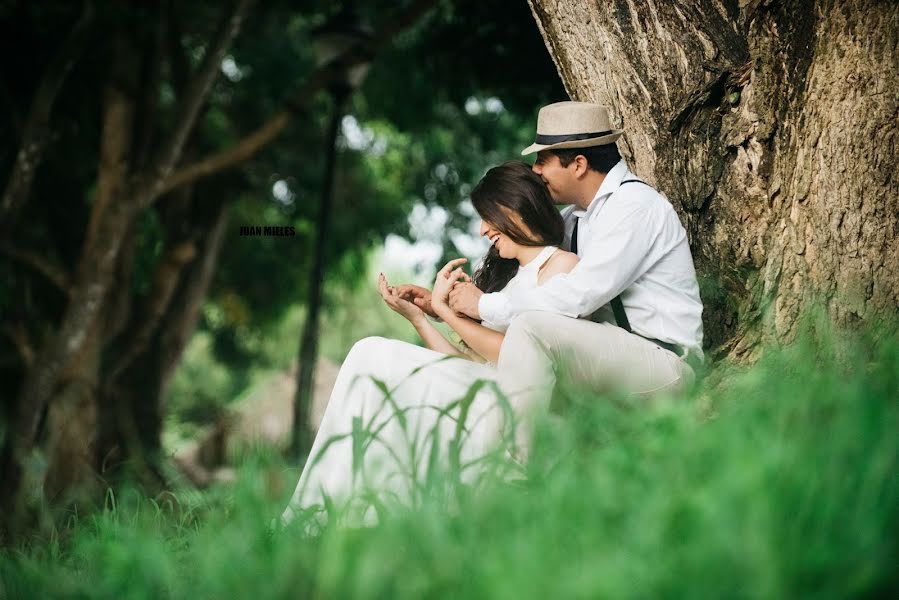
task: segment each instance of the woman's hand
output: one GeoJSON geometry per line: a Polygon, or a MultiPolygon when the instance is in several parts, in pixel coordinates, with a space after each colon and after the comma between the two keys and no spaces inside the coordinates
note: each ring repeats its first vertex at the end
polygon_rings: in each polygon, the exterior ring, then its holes
{"type": "Polygon", "coordinates": [[[385,276],[382,272],[379,276],[378,288],[380,295],[388,306],[408,320],[414,325],[422,319],[424,319],[425,314],[421,308],[415,304],[401,297],[396,288],[389,286],[385,276]]]}
{"type": "Polygon", "coordinates": [[[431,306],[431,291],[423,287],[412,284],[403,284],[393,288],[400,298],[411,302],[423,310],[428,315],[432,317],[437,317],[431,306]]]}
{"type": "Polygon", "coordinates": [[[442,311],[449,310],[448,299],[450,292],[457,281],[471,281],[470,277],[465,273],[461,267],[468,260],[464,258],[458,258],[447,263],[438,273],[436,277],[432,292],[431,304],[435,312],[439,315],[442,311]]]}

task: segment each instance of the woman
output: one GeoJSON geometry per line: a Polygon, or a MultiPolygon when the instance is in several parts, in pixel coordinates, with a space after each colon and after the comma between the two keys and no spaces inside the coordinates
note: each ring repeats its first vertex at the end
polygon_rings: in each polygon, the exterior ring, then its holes
{"type": "MultiPolygon", "coordinates": [[[[300,510],[319,509],[330,501],[341,502],[367,489],[390,495],[404,503],[414,502],[421,489],[419,485],[436,460],[442,466],[451,460],[448,441],[458,437],[458,464],[466,481],[477,471],[471,467],[496,448],[506,425],[495,385],[495,366],[503,339],[503,328],[455,314],[446,303],[454,282],[468,279],[461,266],[467,259],[455,259],[444,266],[437,275],[432,292],[432,310],[458,334],[464,344],[458,347],[441,335],[419,307],[405,299],[380,276],[378,288],[385,302],[414,326],[428,348],[377,337],[363,339],[355,344],[342,366],[305,467],[282,521],[287,522],[300,510]],[[457,429],[457,420],[465,425],[457,429]]],[[[541,179],[523,163],[509,163],[490,169],[472,191],[471,200],[482,219],[481,232],[492,244],[473,282],[484,291],[531,289],[558,274],[570,271],[578,261],[576,255],[557,248],[564,236],[563,222],[541,179]]],[[[371,496],[361,507],[366,511],[371,505],[371,496]]],[[[367,512],[364,521],[375,516],[367,512]]]]}

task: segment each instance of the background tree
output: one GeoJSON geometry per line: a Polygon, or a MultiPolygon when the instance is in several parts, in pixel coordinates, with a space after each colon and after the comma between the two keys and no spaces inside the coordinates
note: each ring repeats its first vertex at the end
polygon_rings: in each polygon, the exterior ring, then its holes
{"type": "MultiPolygon", "coordinates": [[[[21,58],[3,69],[0,162],[8,176],[2,208],[0,260],[0,379],[4,389],[0,499],[5,527],[13,524],[28,490],[40,490],[54,506],[96,493],[125,474],[136,475],[150,490],[165,485],[159,469],[166,391],[189,338],[198,324],[212,337],[215,355],[234,371],[235,391],[259,352],[259,339],[304,294],[321,166],[327,100],[320,94],[328,69],[315,69],[307,35],[340,7],[315,1],[300,12],[287,2],[239,3],[224,7],[166,1],[139,4],[47,2],[7,2],[0,7],[3,50],[21,58]],[[298,235],[290,240],[238,238],[238,224],[294,225],[298,235]]],[[[389,232],[408,229],[407,214],[415,202],[451,207],[449,227],[464,227],[471,216],[457,209],[469,182],[525,141],[534,106],[563,94],[523,4],[517,12],[502,6],[417,0],[398,5],[389,15],[378,3],[356,3],[375,28],[375,61],[368,86],[352,100],[349,127],[358,126],[368,141],[344,148],[327,278],[357,285],[372,248],[389,232]],[[507,93],[486,111],[483,99],[507,93]]]]}
{"type": "Polygon", "coordinates": [[[794,338],[802,310],[822,304],[835,324],[850,325],[895,314],[899,301],[899,179],[895,178],[899,99],[899,3],[875,0],[687,1],[682,2],[626,1],[571,3],[558,0],[528,0],[570,97],[606,104],[627,132],[620,146],[638,172],[666,193],[686,225],[702,282],[708,344],[736,357],[752,356],[762,341],[786,342],[794,338]]]}

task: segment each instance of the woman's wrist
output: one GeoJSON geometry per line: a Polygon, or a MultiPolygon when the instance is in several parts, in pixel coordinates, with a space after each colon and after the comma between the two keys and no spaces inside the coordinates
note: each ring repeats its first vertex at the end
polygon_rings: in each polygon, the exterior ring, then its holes
{"type": "Polygon", "coordinates": [[[408,319],[415,329],[418,330],[428,326],[427,316],[423,313],[409,318],[408,319]]]}
{"type": "Polygon", "coordinates": [[[432,307],[435,313],[440,318],[445,321],[447,320],[447,315],[452,315],[453,311],[446,302],[442,301],[436,301],[432,300],[432,307]]]}

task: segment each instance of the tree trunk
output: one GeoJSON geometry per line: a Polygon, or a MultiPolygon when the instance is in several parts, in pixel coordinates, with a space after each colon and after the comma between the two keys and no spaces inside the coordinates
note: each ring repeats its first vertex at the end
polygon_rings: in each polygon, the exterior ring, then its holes
{"type": "Polygon", "coordinates": [[[753,358],[763,342],[787,343],[794,338],[802,311],[821,306],[836,325],[853,325],[895,315],[899,297],[899,179],[894,176],[899,115],[899,3],[874,0],[685,1],[623,0],[577,4],[556,0],[529,0],[533,13],[571,98],[604,104],[626,133],[619,146],[635,171],[666,194],[687,227],[702,286],[707,346],[737,358],[753,358]]]}
{"type": "MultiPolygon", "coordinates": [[[[118,176],[114,171],[115,164],[105,169],[101,167],[97,196],[84,247],[71,288],[71,294],[57,331],[44,342],[25,378],[12,409],[11,426],[0,455],[0,538],[16,528],[25,499],[31,492],[40,495],[43,481],[27,479],[26,465],[37,438],[40,420],[68,370],[77,371],[82,357],[92,354],[92,345],[104,341],[96,333],[97,323],[102,320],[102,308],[113,287],[116,270],[128,232],[140,213],[150,207],[162,194],[165,181],[180,158],[186,141],[217,77],[222,59],[239,30],[243,19],[254,0],[237,0],[232,12],[223,19],[207,49],[202,62],[179,104],[171,134],[144,170],[129,177],[124,185],[116,187],[108,196],[100,193],[104,175],[118,176]]],[[[130,124],[127,129],[111,133],[131,138],[130,124]]],[[[117,106],[107,108],[107,118],[118,118],[114,111],[117,106]]]]}
{"type": "MultiPolygon", "coordinates": [[[[204,203],[184,198],[165,207],[173,215],[163,220],[178,228],[156,270],[154,288],[141,311],[135,311],[133,323],[116,347],[114,359],[102,386],[100,438],[96,465],[105,478],[117,478],[120,472],[119,466],[127,462],[129,475],[136,476],[148,485],[159,485],[158,467],[163,419],[165,413],[164,398],[169,381],[190,336],[195,329],[203,299],[206,294],[221,246],[226,222],[226,203],[204,203]],[[187,212],[176,210],[182,202],[187,212]]],[[[179,193],[187,192],[191,188],[183,188],[179,193]]]]}
{"type": "MultiPolygon", "coordinates": [[[[46,406],[46,424],[39,430],[38,422],[45,408],[26,402],[18,403],[17,426],[11,439],[18,442],[19,448],[12,446],[11,453],[7,456],[9,472],[4,472],[5,477],[15,476],[24,454],[31,451],[41,432],[47,432],[41,444],[47,467],[46,474],[35,473],[30,476],[42,488],[45,497],[59,504],[85,491],[77,488],[95,481],[93,474],[97,419],[97,389],[101,364],[100,354],[105,337],[104,327],[110,319],[84,317],[78,321],[82,332],[77,349],[72,350],[68,361],[58,361],[57,355],[43,356],[58,372],[52,389],[56,402],[46,406]]],[[[96,193],[84,246],[84,256],[91,256],[105,241],[100,232],[100,224],[112,214],[123,231],[128,227],[127,212],[114,210],[116,200],[124,193],[129,174],[129,158],[132,141],[131,133],[134,109],[133,80],[129,75],[133,70],[134,48],[120,35],[115,45],[112,76],[103,92],[103,121],[96,193]]],[[[87,291],[96,304],[96,314],[104,314],[103,307],[109,306],[112,294],[96,288],[87,291]]],[[[111,279],[115,262],[119,257],[109,254],[105,279],[111,279]]],[[[17,501],[10,511],[14,515],[27,507],[17,501]]]]}

